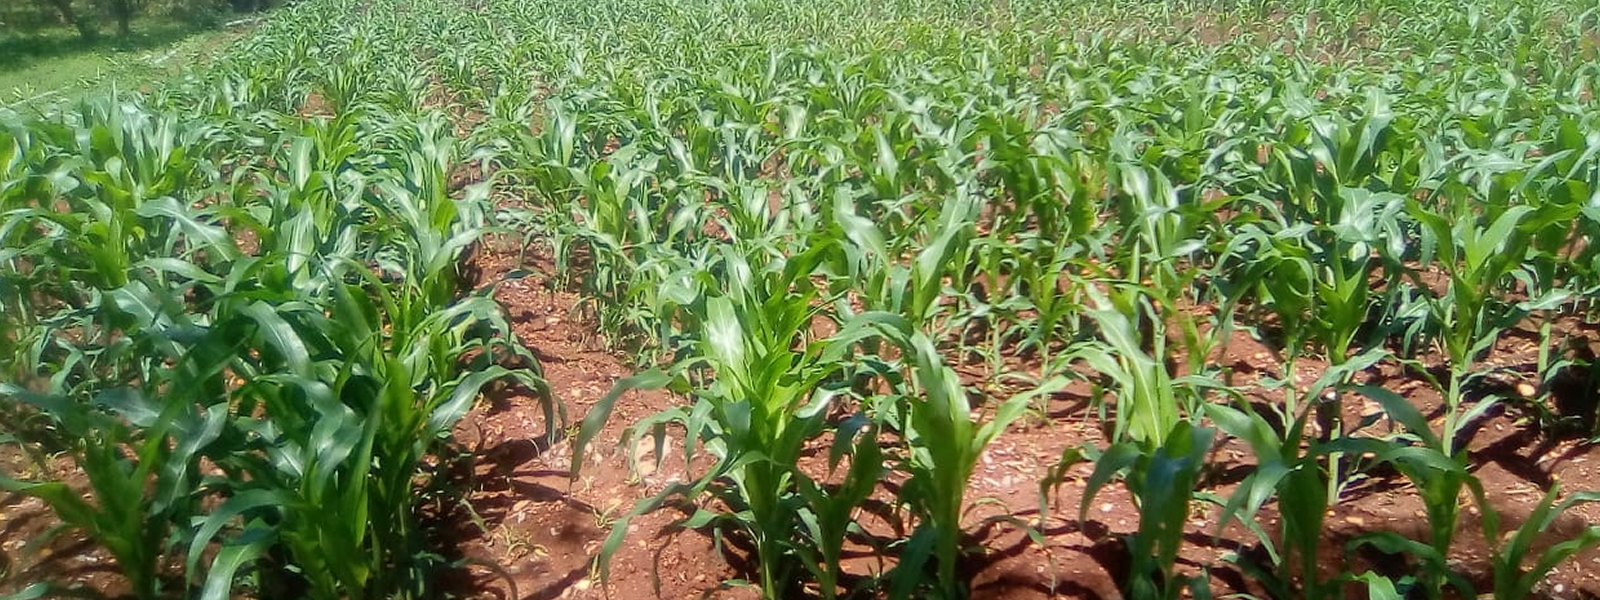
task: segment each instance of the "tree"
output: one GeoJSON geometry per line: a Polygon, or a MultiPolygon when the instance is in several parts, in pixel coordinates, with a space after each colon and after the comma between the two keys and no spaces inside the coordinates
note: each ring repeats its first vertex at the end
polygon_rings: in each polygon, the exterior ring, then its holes
{"type": "Polygon", "coordinates": [[[231,0],[233,7],[236,12],[256,12],[265,10],[270,8],[271,4],[269,0],[231,0]]]}
{"type": "Polygon", "coordinates": [[[42,0],[59,14],[62,22],[75,27],[85,42],[90,42],[97,38],[99,31],[92,17],[81,15],[73,8],[72,0],[42,0]]]}
{"type": "Polygon", "coordinates": [[[102,0],[108,11],[117,21],[119,36],[128,37],[131,33],[131,19],[144,9],[145,0],[102,0]]]}

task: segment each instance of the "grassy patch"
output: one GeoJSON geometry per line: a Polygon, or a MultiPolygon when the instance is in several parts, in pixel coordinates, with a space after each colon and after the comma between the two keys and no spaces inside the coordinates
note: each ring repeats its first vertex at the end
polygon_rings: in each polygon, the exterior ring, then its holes
{"type": "Polygon", "coordinates": [[[169,19],[147,18],[135,22],[134,34],[126,39],[107,34],[93,42],[85,42],[70,28],[54,28],[0,38],[0,107],[17,110],[36,109],[63,101],[71,101],[97,91],[141,89],[153,82],[180,75],[247,31],[243,28],[202,28],[169,19]]]}

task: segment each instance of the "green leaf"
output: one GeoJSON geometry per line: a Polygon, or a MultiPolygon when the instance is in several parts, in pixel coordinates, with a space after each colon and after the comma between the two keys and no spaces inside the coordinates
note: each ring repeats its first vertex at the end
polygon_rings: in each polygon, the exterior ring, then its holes
{"type": "Polygon", "coordinates": [[[1419,437],[1430,447],[1439,447],[1440,440],[1433,432],[1426,419],[1412,402],[1389,390],[1376,386],[1357,386],[1352,390],[1379,403],[1391,420],[1399,424],[1409,432],[1419,437]]]}
{"type": "Polygon", "coordinates": [[[268,551],[276,538],[275,532],[263,524],[257,522],[251,524],[239,538],[231,540],[220,548],[214,558],[199,596],[200,600],[227,600],[232,597],[231,590],[235,575],[240,567],[254,561],[268,551]]]}
{"type": "Polygon", "coordinates": [[[20,591],[12,594],[0,596],[0,600],[34,600],[44,597],[52,591],[51,585],[44,583],[37,582],[29,585],[20,591]]]}
{"type": "MultiPolygon", "coordinates": [[[[192,579],[198,573],[197,566],[205,548],[234,517],[256,510],[266,508],[278,508],[291,512],[294,499],[285,491],[273,489],[246,489],[236,493],[210,512],[201,523],[190,542],[186,558],[186,571],[192,579]]],[[[252,537],[242,544],[246,546],[260,542],[252,537]]],[[[207,578],[206,588],[212,587],[211,577],[207,578]]],[[[231,584],[231,579],[224,583],[231,584]]],[[[214,562],[221,559],[220,555],[214,562]]]]}
{"type": "Polygon", "coordinates": [[[1113,477],[1132,466],[1141,455],[1140,447],[1131,442],[1123,442],[1111,446],[1095,460],[1095,467],[1087,481],[1079,509],[1078,519],[1080,523],[1086,521],[1089,507],[1094,497],[1113,477]]]}
{"type": "Polygon", "coordinates": [[[618,381],[611,390],[591,407],[582,422],[577,436],[573,443],[573,454],[571,478],[576,480],[583,464],[585,448],[601,430],[609,418],[617,399],[627,392],[635,390],[650,390],[664,388],[675,379],[663,371],[653,369],[644,371],[618,381]]]}
{"type": "Polygon", "coordinates": [[[1405,600],[1404,596],[1398,592],[1393,582],[1386,577],[1370,572],[1366,572],[1359,576],[1356,576],[1356,580],[1367,584],[1366,589],[1368,596],[1371,600],[1405,600]]]}
{"type": "Polygon", "coordinates": [[[254,302],[241,307],[240,313],[254,322],[258,331],[270,346],[276,350],[286,362],[290,372],[298,377],[307,378],[311,377],[310,366],[311,362],[309,350],[297,332],[270,306],[263,302],[254,302]]]}

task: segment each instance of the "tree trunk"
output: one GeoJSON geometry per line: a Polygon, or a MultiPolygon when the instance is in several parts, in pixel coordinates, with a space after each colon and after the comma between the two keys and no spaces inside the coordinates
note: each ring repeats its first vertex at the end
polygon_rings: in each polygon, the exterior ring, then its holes
{"type": "Polygon", "coordinates": [[[72,0],[48,0],[50,5],[58,12],[63,22],[76,28],[84,42],[90,42],[98,37],[98,31],[91,22],[79,18],[72,6],[72,0]]]}
{"type": "Polygon", "coordinates": [[[119,36],[126,38],[131,35],[131,21],[133,10],[132,0],[112,0],[110,3],[112,12],[117,22],[119,36]]]}

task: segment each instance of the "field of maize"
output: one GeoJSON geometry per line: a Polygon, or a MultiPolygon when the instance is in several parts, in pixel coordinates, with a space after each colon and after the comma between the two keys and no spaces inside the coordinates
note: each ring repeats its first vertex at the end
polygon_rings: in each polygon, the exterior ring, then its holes
{"type": "Polygon", "coordinates": [[[305,0],[281,10],[202,73],[156,88],[0,117],[0,597],[415,599],[737,598],[1516,599],[1600,596],[1600,482],[1596,396],[1600,382],[1600,8],[1580,0],[703,0],[305,0]]]}

